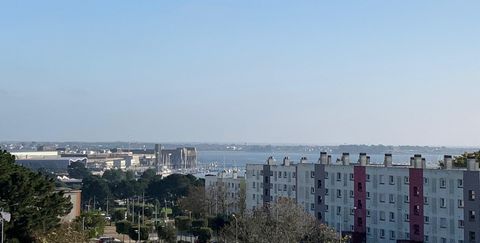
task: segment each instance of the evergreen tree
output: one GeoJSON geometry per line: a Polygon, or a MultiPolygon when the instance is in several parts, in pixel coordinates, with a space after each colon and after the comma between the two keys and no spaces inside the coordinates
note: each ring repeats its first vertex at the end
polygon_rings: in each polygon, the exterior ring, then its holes
{"type": "Polygon", "coordinates": [[[56,227],[60,221],[59,217],[68,214],[72,207],[69,198],[64,197],[63,191],[56,191],[54,180],[43,175],[32,171],[16,164],[14,156],[5,151],[0,151],[0,207],[12,214],[12,218],[11,222],[5,224],[5,234],[8,239],[16,239],[21,242],[31,242],[35,240],[35,236],[43,234],[56,227]]]}

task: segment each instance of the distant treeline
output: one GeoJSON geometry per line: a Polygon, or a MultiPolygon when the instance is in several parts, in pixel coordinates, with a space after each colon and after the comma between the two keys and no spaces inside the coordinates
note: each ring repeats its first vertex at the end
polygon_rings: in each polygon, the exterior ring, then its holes
{"type": "MultiPolygon", "coordinates": [[[[310,145],[275,145],[261,144],[209,143],[161,143],[165,148],[188,147],[196,147],[198,151],[234,151],[257,152],[297,152],[301,153],[308,152],[319,152],[323,151],[335,154],[339,154],[344,152],[355,153],[359,153],[363,152],[371,154],[394,153],[402,153],[411,154],[415,153],[426,154],[461,154],[467,151],[475,151],[480,148],[440,147],[404,145],[403,146],[381,145],[334,145],[330,146],[310,145]]],[[[79,150],[84,149],[97,150],[114,149],[118,148],[129,149],[144,149],[153,150],[155,143],[125,142],[96,142],[92,143],[84,142],[16,142],[14,143],[20,145],[27,150],[32,150],[41,146],[59,148],[68,148],[71,150],[79,150]]],[[[9,142],[0,142],[0,146],[4,147],[8,147],[9,142]]]]}

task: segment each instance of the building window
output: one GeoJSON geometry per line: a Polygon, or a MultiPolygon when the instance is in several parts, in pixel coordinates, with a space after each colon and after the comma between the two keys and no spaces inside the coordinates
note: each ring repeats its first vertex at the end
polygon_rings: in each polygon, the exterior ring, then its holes
{"type": "Polygon", "coordinates": [[[317,188],[321,188],[322,186],[322,180],[317,180],[317,188]]]}
{"type": "Polygon", "coordinates": [[[358,226],[361,227],[363,226],[363,219],[360,217],[357,218],[358,226]]]}
{"type": "Polygon", "coordinates": [[[440,198],[440,207],[442,208],[446,208],[446,199],[444,198],[440,198]]]}
{"type": "Polygon", "coordinates": [[[385,202],[385,194],[381,193],[379,195],[379,201],[381,202],[385,202]]]}
{"type": "Polygon", "coordinates": [[[362,209],[363,206],[361,200],[357,200],[357,207],[358,209],[362,209]]]}
{"type": "Polygon", "coordinates": [[[380,221],[385,221],[385,212],[384,211],[380,211],[379,218],[380,221]]]}
{"type": "MultiPolygon", "coordinates": [[[[284,178],[287,178],[287,172],[286,171],[282,174],[284,174],[284,178]]],[[[281,172],[280,171],[280,173],[281,173],[281,172]]]]}
{"type": "Polygon", "coordinates": [[[469,200],[473,201],[474,199],[475,201],[475,191],[473,190],[469,190],[469,200]]]}
{"type": "Polygon", "coordinates": [[[428,184],[428,178],[424,177],[423,180],[424,178],[424,184],[428,184]]]}
{"type": "Polygon", "coordinates": [[[424,204],[426,205],[430,204],[429,203],[428,197],[424,197],[424,204]]]}
{"type": "Polygon", "coordinates": [[[470,242],[475,242],[476,236],[474,231],[469,231],[469,238],[470,242]]]}
{"type": "Polygon", "coordinates": [[[440,181],[440,188],[446,188],[446,180],[443,178],[441,178],[440,181]]]}
{"type": "Polygon", "coordinates": [[[458,227],[460,228],[464,228],[464,220],[458,220],[458,227]]]}
{"type": "Polygon", "coordinates": [[[368,218],[369,217],[371,216],[370,210],[366,210],[366,214],[368,218]]]}
{"type": "Polygon", "coordinates": [[[337,215],[341,215],[341,207],[339,206],[337,206],[337,215]]]}
{"type": "MultiPolygon", "coordinates": [[[[292,175],[293,178],[296,178],[296,172],[293,172],[292,175]]],[[[328,178],[327,175],[326,178],[328,178]]]]}
{"type": "Polygon", "coordinates": [[[351,209],[350,211],[350,215],[354,215],[354,209],[351,209]]]}
{"type": "Polygon", "coordinates": [[[256,195],[254,193],[253,195],[253,199],[255,199],[256,195]]]}
{"type": "Polygon", "coordinates": [[[429,223],[429,217],[428,216],[424,216],[424,223],[427,224],[429,223]]]}
{"type": "Polygon", "coordinates": [[[405,184],[409,184],[409,177],[407,176],[404,177],[404,182],[405,184]]]}
{"type": "Polygon", "coordinates": [[[415,224],[413,228],[414,228],[414,232],[412,232],[416,235],[419,235],[420,233],[420,228],[418,224],[415,224]]]}
{"type": "Polygon", "coordinates": [[[474,220],[475,222],[475,211],[474,210],[470,210],[469,213],[469,221],[473,222],[474,220]]]}
{"type": "Polygon", "coordinates": [[[384,229],[380,229],[380,238],[383,238],[381,239],[385,238],[385,230],[384,229]]]}
{"type": "Polygon", "coordinates": [[[389,194],[389,203],[395,203],[395,199],[394,194],[389,194]]]}
{"type": "Polygon", "coordinates": [[[419,214],[420,216],[420,206],[419,205],[415,205],[414,208],[414,214],[418,216],[419,214]]]}
{"type": "Polygon", "coordinates": [[[367,227],[367,234],[370,235],[371,234],[371,230],[370,227],[367,227]]]}
{"type": "Polygon", "coordinates": [[[404,217],[405,222],[409,222],[409,214],[405,214],[404,217]]]}
{"type": "Polygon", "coordinates": [[[348,175],[350,176],[350,180],[353,181],[354,179],[354,175],[355,174],[351,173],[348,175]]]}
{"type": "Polygon", "coordinates": [[[383,175],[379,175],[379,182],[380,184],[384,184],[384,176],[383,175]]]}
{"type": "Polygon", "coordinates": [[[296,185],[292,185],[292,191],[296,191],[296,185]]]}
{"type": "Polygon", "coordinates": [[[318,196],[317,198],[317,202],[318,204],[322,204],[323,203],[323,199],[322,196],[318,196]]]}
{"type": "Polygon", "coordinates": [[[328,172],[325,172],[325,179],[328,179],[328,172]]]}
{"type": "Polygon", "coordinates": [[[395,216],[394,212],[390,212],[389,214],[389,218],[390,222],[394,222],[395,220],[395,216]]]}
{"type": "Polygon", "coordinates": [[[370,199],[370,192],[366,192],[366,198],[369,199],[370,199]]]}
{"type": "Polygon", "coordinates": [[[325,195],[329,195],[329,190],[327,189],[325,189],[325,195]]]}
{"type": "Polygon", "coordinates": [[[405,203],[409,203],[409,196],[408,195],[404,195],[404,201],[405,203]]]}
{"type": "Polygon", "coordinates": [[[322,213],[320,212],[317,213],[317,218],[318,220],[322,220],[322,213]]]}
{"type": "Polygon", "coordinates": [[[337,181],[341,181],[341,174],[339,171],[337,174],[337,181]]]}
{"type": "Polygon", "coordinates": [[[312,203],[310,206],[310,208],[312,211],[315,210],[315,205],[312,203]]]}
{"type": "Polygon", "coordinates": [[[389,178],[389,183],[390,185],[394,185],[395,184],[394,181],[394,176],[390,175],[389,178]]]}
{"type": "Polygon", "coordinates": [[[429,236],[427,235],[424,236],[424,241],[427,242],[429,242],[429,236]]]}
{"type": "Polygon", "coordinates": [[[440,218],[440,227],[443,228],[447,228],[447,219],[445,218],[440,218]]]}
{"type": "Polygon", "coordinates": [[[325,212],[328,212],[329,208],[329,206],[327,205],[325,205],[325,212]]]}
{"type": "Polygon", "coordinates": [[[395,239],[395,231],[390,231],[390,239],[393,240],[395,239]]]}
{"type": "MultiPolygon", "coordinates": [[[[285,183],[283,189],[285,191],[287,191],[287,185],[285,183]]],[[[313,188],[313,187],[312,186],[312,188],[313,188]]]]}
{"type": "Polygon", "coordinates": [[[311,187],[311,194],[314,194],[315,192],[315,188],[313,187],[311,187]]]}
{"type": "Polygon", "coordinates": [[[354,193],[353,190],[350,190],[350,198],[353,198],[354,197],[354,193]]]}
{"type": "Polygon", "coordinates": [[[414,196],[419,196],[420,194],[418,187],[414,187],[414,196]]]}
{"type": "Polygon", "coordinates": [[[313,171],[311,171],[311,178],[315,178],[315,172],[313,171]]]}
{"type": "Polygon", "coordinates": [[[256,188],[256,183],[254,181],[252,184],[253,189],[254,188],[256,188]]]}
{"type": "Polygon", "coordinates": [[[341,198],[342,196],[342,192],[339,188],[337,191],[337,198],[341,198]]]}
{"type": "Polygon", "coordinates": [[[458,202],[458,208],[463,208],[464,206],[463,200],[459,199],[458,202]]]}
{"type": "Polygon", "coordinates": [[[361,182],[358,182],[357,187],[358,192],[362,192],[363,188],[363,186],[361,182]]]}
{"type": "Polygon", "coordinates": [[[367,174],[366,177],[366,181],[370,181],[370,174],[367,174]]]}
{"type": "Polygon", "coordinates": [[[463,180],[462,179],[458,179],[457,182],[458,189],[459,188],[463,188],[463,180]]]}

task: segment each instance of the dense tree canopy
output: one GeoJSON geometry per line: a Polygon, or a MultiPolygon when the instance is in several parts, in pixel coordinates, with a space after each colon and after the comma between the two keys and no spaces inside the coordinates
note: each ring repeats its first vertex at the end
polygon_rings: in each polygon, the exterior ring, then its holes
{"type": "Polygon", "coordinates": [[[107,181],[97,176],[90,176],[83,179],[82,195],[82,199],[83,203],[94,209],[105,208],[106,206],[107,199],[113,199],[109,186],[107,181]]]}
{"type": "Polygon", "coordinates": [[[164,178],[156,177],[148,185],[147,190],[147,194],[151,197],[161,200],[165,199],[170,200],[176,201],[178,198],[187,196],[191,186],[199,186],[203,187],[204,183],[204,180],[198,179],[194,176],[190,175],[172,174],[164,178]]]}
{"type": "Polygon", "coordinates": [[[79,179],[83,179],[87,177],[91,176],[91,172],[85,167],[84,163],[80,162],[72,162],[68,167],[68,171],[69,177],[79,179]]]}
{"type": "Polygon", "coordinates": [[[89,238],[90,237],[96,237],[103,234],[106,222],[104,216],[98,211],[91,211],[89,212],[83,212],[80,216],[76,218],[75,222],[80,224],[84,224],[86,232],[89,238]]]}
{"type": "Polygon", "coordinates": [[[56,227],[59,223],[59,217],[68,214],[72,207],[69,198],[64,197],[64,194],[60,191],[56,191],[54,180],[46,177],[40,173],[36,173],[24,167],[15,164],[15,157],[5,151],[0,151],[0,207],[6,211],[11,213],[12,217],[11,222],[5,224],[6,237],[9,239],[15,238],[21,242],[30,242],[35,240],[35,236],[43,234],[56,227]]]}
{"type": "Polygon", "coordinates": [[[103,173],[102,178],[106,180],[111,183],[114,183],[119,182],[123,180],[126,180],[126,177],[125,172],[120,169],[109,169],[111,170],[107,170],[103,173]]]}

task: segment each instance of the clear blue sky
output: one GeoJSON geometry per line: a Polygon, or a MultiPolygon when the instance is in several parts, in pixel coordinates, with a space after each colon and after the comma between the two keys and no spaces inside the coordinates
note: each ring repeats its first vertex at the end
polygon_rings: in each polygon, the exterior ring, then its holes
{"type": "Polygon", "coordinates": [[[2,112],[0,119],[0,140],[47,140],[187,142],[230,142],[337,144],[345,143],[479,146],[480,140],[480,1],[228,1],[62,1],[1,1],[0,6],[0,101],[2,112]]]}

